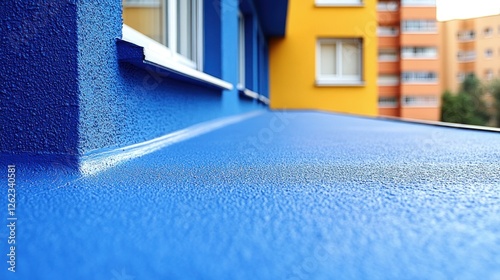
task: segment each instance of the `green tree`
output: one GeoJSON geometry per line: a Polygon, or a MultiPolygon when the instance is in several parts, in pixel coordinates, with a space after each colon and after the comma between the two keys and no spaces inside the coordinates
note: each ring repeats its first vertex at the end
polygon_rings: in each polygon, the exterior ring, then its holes
{"type": "Polygon", "coordinates": [[[474,114],[474,109],[471,97],[465,92],[461,92],[456,95],[452,94],[450,91],[446,91],[442,97],[442,113],[441,120],[445,122],[468,124],[470,124],[473,122],[474,114]]]}
{"type": "Polygon", "coordinates": [[[463,82],[459,93],[455,95],[448,91],[445,92],[442,97],[442,113],[441,120],[447,122],[476,125],[486,125],[490,119],[490,115],[488,114],[487,107],[484,101],[485,89],[479,80],[475,75],[468,75],[463,82]]]}
{"type": "Polygon", "coordinates": [[[481,125],[485,125],[489,122],[490,118],[484,98],[487,89],[482,85],[480,80],[473,74],[469,74],[464,80],[461,86],[461,92],[463,92],[470,96],[473,107],[473,115],[467,124],[481,125]]]}
{"type": "Polygon", "coordinates": [[[488,88],[494,99],[495,118],[496,126],[500,128],[500,79],[495,79],[490,83],[488,88]]]}

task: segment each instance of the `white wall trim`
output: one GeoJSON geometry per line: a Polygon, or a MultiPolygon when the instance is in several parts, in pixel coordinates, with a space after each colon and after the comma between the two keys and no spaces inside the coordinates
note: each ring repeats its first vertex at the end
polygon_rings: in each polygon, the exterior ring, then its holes
{"type": "Polygon", "coordinates": [[[124,24],[123,27],[123,31],[122,40],[135,44],[144,48],[145,62],[152,63],[197,80],[200,80],[224,89],[229,90],[233,90],[233,85],[221,79],[212,76],[176,61],[175,58],[176,54],[163,45],[130,27],[124,24]]]}

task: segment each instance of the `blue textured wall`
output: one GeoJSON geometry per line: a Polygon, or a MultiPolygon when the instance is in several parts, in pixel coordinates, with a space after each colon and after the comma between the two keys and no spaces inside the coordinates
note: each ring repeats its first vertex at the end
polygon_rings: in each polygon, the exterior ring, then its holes
{"type": "MultiPolygon", "coordinates": [[[[125,63],[120,64],[117,59],[115,38],[121,37],[121,1],[102,0],[101,1],[81,2],[79,6],[79,61],[81,113],[80,112],[81,135],[79,148],[82,153],[105,147],[118,147],[148,140],[205,120],[259,108],[250,102],[246,103],[240,100],[235,92],[227,92],[201,87],[162,76],[151,70],[140,69],[125,63]]],[[[230,31],[221,28],[219,16],[235,18],[238,12],[225,9],[221,13],[219,5],[214,5],[212,1],[205,1],[205,10],[204,15],[208,17],[205,36],[205,63],[209,74],[221,77],[221,65],[229,65],[237,68],[232,56],[237,53],[237,36],[231,29],[237,30],[237,25],[232,26],[230,31]],[[217,42],[222,30],[224,44],[221,48],[221,41],[217,42]]],[[[231,75],[224,76],[225,80],[235,84],[235,80],[231,75]]]]}
{"type": "Polygon", "coordinates": [[[78,137],[78,112],[77,63],[76,4],[71,1],[0,1],[0,57],[2,61],[0,65],[0,112],[1,128],[0,153],[32,155],[43,155],[44,160],[51,160],[52,156],[55,158],[64,157],[71,161],[76,160],[78,137]]]}
{"type": "MultiPolygon", "coordinates": [[[[235,90],[225,92],[173,79],[150,70],[118,62],[116,39],[121,38],[122,26],[122,12],[121,1],[113,0],[81,1],[59,2],[39,1],[35,3],[7,1],[0,4],[0,14],[2,38],[7,38],[7,44],[0,47],[1,57],[7,62],[0,65],[1,76],[2,110],[0,110],[3,126],[0,152],[65,155],[69,155],[75,164],[79,156],[93,150],[124,146],[151,139],[197,123],[219,117],[264,108],[258,104],[240,99],[235,90]]],[[[237,85],[238,34],[238,2],[227,0],[217,2],[206,0],[204,4],[205,28],[205,72],[237,85]]]]}

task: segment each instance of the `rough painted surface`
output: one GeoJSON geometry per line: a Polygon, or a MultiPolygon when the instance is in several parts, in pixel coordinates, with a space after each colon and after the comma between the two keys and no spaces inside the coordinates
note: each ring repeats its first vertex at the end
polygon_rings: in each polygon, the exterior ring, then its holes
{"type": "Polygon", "coordinates": [[[51,156],[75,156],[77,152],[78,133],[77,129],[78,119],[78,108],[76,28],[76,5],[71,1],[36,1],[32,2],[16,1],[0,1],[0,36],[1,40],[0,51],[0,109],[1,130],[0,137],[0,152],[35,154],[43,155],[47,158],[51,156]]]}
{"type": "MultiPolygon", "coordinates": [[[[263,108],[256,102],[239,100],[237,92],[224,92],[172,79],[154,72],[118,62],[115,38],[121,38],[122,18],[121,1],[113,0],[80,1],[39,1],[35,3],[19,1],[1,1],[0,6],[0,36],[5,39],[0,47],[0,56],[4,62],[0,64],[0,115],[2,123],[0,154],[22,154],[28,163],[36,156],[40,164],[48,161],[57,163],[61,160],[75,167],[79,156],[94,150],[124,146],[151,139],[187,126],[220,117],[263,108]]],[[[237,37],[236,26],[230,28],[230,32],[222,35],[220,6],[206,0],[205,15],[210,15],[210,19],[220,18],[206,26],[213,29],[209,34],[206,58],[207,72],[221,77],[222,65],[229,65],[228,71],[236,71],[237,37]],[[221,50],[229,54],[236,54],[222,57],[221,50]]],[[[238,9],[234,9],[229,17],[236,19],[238,9]]],[[[232,73],[230,82],[236,83],[232,73]]]]}
{"type": "MultiPolygon", "coordinates": [[[[498,279],[500,275],[500,169],[500,134],[480,132],[317,113],[268,113],[257,117],[184,142],[127,163],[93,177],[82,178],[69,175],[60,169],[35,172],[18,166],[18,271],[13,278],[2,268],[0,279],[127,279],[189,279],[498,279]]],[[[7,252],[6,242],[0,242],[0,253],[7,252]]],[[[6,240],[6,227],[1,229],[0,240],[6,240]]],[[[5,211],[1,211],[0,219],[6,220],[5,211]]]]}
{"type": "MultiPolygon", "coordinates": [[[[148,69],[140,69],[126,63],[118,63],[115,38],[121,38],[121,1],[102,0],[100,1],[81,1],[78,7],[79,38],[80,109],[80,152],[85,153],[97,149],[123,146],[145,141],[182,128],[204,121],[227,115],[258,109],[258,105],[253,102],[243,102],[239,100],[237,94],[232,92],[227,93],[175,80],[148,69]],[[226,99],[232,102],[224,103],[226,99]]],[[[216,74],[217,62],[220,68],[221,60],[209,62],[210,70],[216,74]]],[[[206,9],[215,9],[219,6],[206,5],[206,9]]],[[[221,46],[211,45],[211,48],[221,48],[221,46]]],[[[221,25],[213,24],[214,29],[221,25]]]]}

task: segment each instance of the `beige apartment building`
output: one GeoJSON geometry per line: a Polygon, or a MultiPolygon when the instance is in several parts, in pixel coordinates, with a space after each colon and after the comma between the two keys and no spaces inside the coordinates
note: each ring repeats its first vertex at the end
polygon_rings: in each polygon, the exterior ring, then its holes
{"type": "Polygon", "coordinates": [[[378,103],[379,115],[416,119],[431,120],[440,120],[440,98],[442,89],[441,80],[441,43],[438,24],[436,17],[436,0],[379,0],[378,5],[378,88],[379,98],[378,103]]]}
{"type": "Polygon", "coordinates": [[[500,76],[500,15],[489,16],[469,19],[452,20],[441,22],[440,27],[443,48],[446,50],[443,54],[442,65],[443,63],[443,87],[454,92],[458,91],[461,83],[467,75],[473,73],[480,79],[484,81],[488,81],[500,76]]]}

